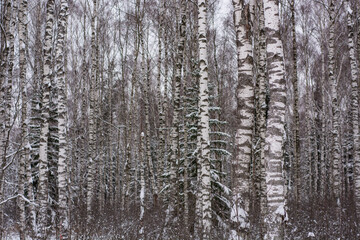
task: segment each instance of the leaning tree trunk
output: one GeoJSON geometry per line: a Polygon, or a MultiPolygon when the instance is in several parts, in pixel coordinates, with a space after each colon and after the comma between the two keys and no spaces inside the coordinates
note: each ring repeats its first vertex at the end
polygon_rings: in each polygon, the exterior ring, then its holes
{"type": "Polygon", "coordinates": [[[231,219],[234,224],[234,231],[232,235],[242,239],[247,239],[249,224],[248,214],[250,202],[250,165],[252,153],[252,141],[254,122],[254,96],[253,73],[253,58],[251,32],[250,3],[246,3],[242,0],[233,0],[234,12],[234,23],[236,32],[236,36],[238,64],[238,84],[236,98],[237,96],[238,111],[240,123],[236,133],[236,156],[232,164],[232,168],[234,172],[233,181],[233,199],[231,213],[231,219]]]}
{"type": "Polygon", "coordinates": [[[66,84],[65,79],[66,71],[65,73],[66,66],[64,65],[65,59],[65,43],[66,39],[67,27],[68,4],[67,0],[62,0],[58,26],[58,41],[56,47],[56,69],[58,89],[58,113],[59,145],[58,168],[58,194],[59,198],[58,203],[59,207],[58,214],[59,212],[60,236],[61,239],[69,239],[69,224],[68,214],[67,206],[68,208],[67,193],[67,147],[66,124],[67,111],[66,110],[66,84]]]}
{"type": "Polygon", "coordinates": [[[50,113],[49,102],[51,83],[52,71],[52,47],[53,33],[54,13],[54,9],[55,5],[54,0],[48,0],[47,5],[45,36],[44,51],[43,79],[42,85],[43,85],[42,107],[41,118],[40,147],[39,152],[39,176],[38,195],[38,199],[40,207],[39,210],[39,226],[38,239],[46,239],[48,234],[46,234],[48,211],[47,213],[48,203],[48,145],[49,123],[49,117],[50,113]]]}
{"type": "Polygon", "coordinates": [[[353,131],[353,146],[354,152],[353,156],[353,161],[355,164],[355,197],[356,209],[357,217],[360,218],[360,163],[359,134],[359,111],[358,100],[359,102],[358,93],[358,69],[356,61],[356,56],[353,39],[354,35],[353,31],[351,14],[352,12],[350,6],[349,0],[346,1],[347,17],[348,41],[349,54],[350,58],[351,72],[351,78],[352,96],[351,100],[352,114],[351,119],[352,117],[353,131]]]}
{"type": "MultiPolygon", "coordinates": [[[[26,216],[25,202],[22,196],[25,196],[26,176],[26,165],[29,164],[29,143],[28,134],[27,111],[26,69],[26,46],[25,44],[27,40],[27,0],[20,0],[19,3],[19,70],[20,86],[20,90],[22,97],[21,120],[21,141],[23,150],[20,155],[19,164],[19,194],[21,194],[18,200],[20,219],[19,230],[20,240],[25,240],[26,216]]],[[[31,191],[31,186],[28,186],[28,191],[31,191]]]]}
{"type": "Polygon", "coordinates": [[[209,156],[210,148],[209,144],[210,140],[209,135],[209,102],[208,79],[208,70],[207,47],[207,41],[206,37],[207,29],[207,0],[198,0],[198,26],[199,58],[199,83],[200,87],[199,96],[200,140],[200,155],[201,179],[201,191],[202,213],[202,218],[203,240],[210,239],[211,235],[211,227],[212,225],[211,220],[212,216],[211,199],[211,190],[210,167],[210,160],[209,156]]]}
{"type": "Polygon", "coordinates": [[[285,205],[283,168],[282,164],[283,158],[283,143],[285,118],[286,100],[286,82],[284,76],[285,72],[283,58],[283,48],[280,36],[280,25],[278,0],[264,0],[265,20],[265,26],[267,29],[267,65],[269,84],[270,96],[266,136],[265,143],[266,176],[267,192],[267,214],[266,218],[267,228],[265,239],[277,240],[283,239],[284,229],[285,205]]]}

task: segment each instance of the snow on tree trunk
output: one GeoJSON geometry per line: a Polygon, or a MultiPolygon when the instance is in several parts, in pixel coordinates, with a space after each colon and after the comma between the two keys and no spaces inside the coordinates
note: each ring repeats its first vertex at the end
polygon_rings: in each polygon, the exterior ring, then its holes
{"type": "Polygon", "coordinates": [[[145,141],[144,139],[145,135],[142,131],[141,135],[140,144],[140,165],[139,163],[140,171],[140,216],[139,218],[141,227],[139,232],[140,236],[140,239],[143,239],[144,235],[144,231],[143,222],[145,207],[145,176],[144,169],[145,165],[144,163],[145,159],[146,147],[144,143],[145,141]]]}
{"type": "Polygon", "coordinates": [[[254,97],[253,74],[253,60],[251,32],[250,3],[246,3],[242,0],[233,0],[234,14],[234,22],[236,33],[238,72],[237,102],[238,116],[240,123],[236,133],[236,156],[232,163],[232,168],[234,172],[233,179],[233,196],[231,214],[231,219],[235,228],[232,235],[237,239],[247,239],[249,224],[248,214],[250,202],[250,165],[252,153],[252,140],[254,121],[254,97]]]}
{"type": "Polygon", "coordinates": [[[352,9],[351,11],[349,0],[346,0],[345,5],[346,10],[347,8],[347,18],[348,40],[348,44],[350,61],[351,69],[351,81],[352,93],[351,100],[352,114],[351,119],[352,117],[353,131],[353,143],[354,155],[353,153],[354,158],[353,162],[355,163],[355,197],[356,209],[357,217],[360,218],[360,165],[359,132],[359,107],[358,102],[359,104],[358,91],[358,68],[356,60],[356,55],[354,45],[353,36],[354,38],[353,28],[352,17],[351,19],[352,9]]]}
{"type": "Polygon", "coordinates": [[[54,0],[48,0],[46,10],[46,25],[45,30],[44,53],[43,78],[42,82],[43,88],[41,122],[40,144],[39,155],[39,174],[38,197],[39,205],[40,205],[38,218],[39,220],[39,224],[38,226],[39,230],[37,238],[40,239],[47,239],[48,201],[48,191],[49,193],[48,184],[48,146],[49,124],[49,113],[50,109],[49,102],[51,84],[52,70],[52,48],[53,34],[54,12],[54,0]]]}
{"type": "Polygon", "coordinates": [[[283,239],[284,230],[285,206],[284,185],[283,168],[282,164],[283,158],[283,146],[285,111],[286,93],[286,82],[284,76],[285,73],[283,57],[283,48],[280,36],[280,25],[278,0],[264,0],[265,26],[267,30],[267,67],[269,83],[270,96],[265,145],[266,174],[267,196],[267,215],[265,220],[267,227],[265,238],[267,240],[272,240],[283,239]]]}
{"type": "MultiPolygon", "coordinates": [[[[21,138],[23,150],[20,155],[19,164],[19,194],[25,197],[26,177],[26,173],[27,169],[26,166],[29,162],[29,145],[28,132],[27,109],[27,99],[26,76],[26,59],[26,43],[28,34],[27,33],[27,0],[20,0],[19,3],[19,68],[20,88],[22,105],[21,110],[21,138]]],[[[20,218],[19,216],[19,234],[20,240],[25,240],[26,216],[25,203],[24,199],[20,196],[18,200],[20,218]]],[[[31,191],[31,185],[29,185],[27,192],[31,191]]]]}
{"type": "Polygon", "coordinates": [[[198,0],[198,31],[199,53],[199,66],[200,70],[199,75],[199,86],[200,84],[199,99],[200,135],[200,155],[199,153],[201,172],[201,191],[202,213],[202,226],[203,232],[202,236],[204,240],[210,239],[211,235],[212,218],[211,199],[210,200],[211,192],[210,165],[209,153],[210,151],[209,124],[209,106],[208,75],[207,41],[206,37],[207,27],[207,0],[198,0]]]}
{"type": "Polygon", "coordinates": [[[88,227],[92,222],[93,218],[93,214],[92,207],[94,199],[95,184],[94,179],[96,172],[96,157],[97,159],[96,150],[96,117],[97,109],[96,111],[97,103],[97,78],[96,80],[97,72],[97,58],[96,60],[97,53],[96,32],[97,4],[96,0],[93,0],[93,11],[91,25],[92,32],[91,37],[91,53],[92,65],[91,69],[90,90],[90,95],[89,128],[89,158],[87,167],[88,171],[87,176],[87,198],[86,202],[87,210],[87,223],[88,227]]]}
{"type": "Polygon", "coordinates": [[[68,208],[67,193],[67,159],[68,159],[66,126],[67,120],[67,109],[66,102],[67,100],[65,74],[66,66],[64,65],[65,51],[65,46],[67,27],[68,4],[67,0],[61,0],[61,7],[59,15],[58,32],[58,38],[55,55],[56,63],[55,67],[58,87],[58,117],[59,141],[58,176],[58,194],[59,198],[58,203],[59,207],[58,214],[59,212],[60,238],[65,240],[69,238],[69,221],[67,213],[68,213],[67,206],[68,208]]]}
{"type": "Polygon", "coordinates": [[[177,162],[180,157],[179,144],[180,138],[179,134],[180,116],[180,95],[182,76],[182,69],[183,65],[184,51],[186,24],[186,0],[181,0],[180,24],[179,33],[179,39],[177,47],[177,59],[175,73],[175,86],[173,87],[174,91],[174,107],[173,120],[171,132],[171,145],[170,168],[170,194],[169,213],[173,215],[172,211],[176,210],[174,204],[176,204],[177,188],[176,180],[177,162]]]}

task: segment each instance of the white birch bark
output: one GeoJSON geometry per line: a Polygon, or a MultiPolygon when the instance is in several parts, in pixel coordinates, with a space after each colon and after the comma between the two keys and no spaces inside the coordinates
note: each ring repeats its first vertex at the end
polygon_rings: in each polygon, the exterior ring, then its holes
{"type": "Polygon", "coordinates": [[[158,70],[157,77],[157,99],[159,118],[159,146],[157,154],[158,166],[158,188],[161,191],[163,181],[162,180],[161,176],[163,172],[164,158],[163,153],[164,155],[165,138],[164,134],[165,128],[165,115],[161,95],[161,82],[162,60],[162,48],[163,26],[164,16],[165,10],[163,1],[160,1],[161,6],[158,15],[159,20],[158,33],[158,53],[157,72],[158,70]]]}
{"type": "MultiPolygon", "coordinates": [[[[26,177],[26,172],[27,170],[26,165],[29,164],[29,145],[28,134],[27,111],[27,99],[26,76],[26,43],[28,34],[27,33],[27,0],[20,0],[19,3],[19,75],[22,106],[21,111],[21,138],[23,151],[20,155],[19,164],[19,194],[25,197],[26,177]]],[[[26,232],[25,234],[26,222],[25,200],[20,196],[18,200],[19,208],[20,219],[19,230],[20,240],[25,240],[26,232]]],[[[31,191],[31,184],[28,187],[28,192],[31,191]]]]}
{"type": "Polygon", "coordinates": [[[140,169],[140,216],[139,218],[141,226],[139,233],[140,235],[140,239],[143,239],[144,235],[143,218],[144,218],[145,206],[145,176],[144,169],[145,165],[144,163],[145,159],[146,147],[144,143],[145,142],[144,137],[145,139],[145,135],[142,131],[141,135],[140,144],[140,161],[139,165],[140,169]]]}
{"type": "Polygon", "coordinates": [[[39,218],[39,224],[38,226],[39,230],[37,238],[40,239],[47,239],[47,222],[48,216],[47,212],[48,208],[48,145],[49,123],[49,100],[51,84],[52,69],[51,65],[52,59],[52,44],[53,34],[54,12],[54,0],[47,0],[46,17],[45,39],[44,48],[44,54],[43,77],[43,83],[42,81],[43,89],[42,103],[41,122],[40,144],[39,155],[39,175],[38,196],[39,206],[40,204],[38,220],[39,218]]]}
{"type": "Polygon", "coordinates": [[[255,3],[250,4],[242,0],[233,0],[234,14],[234,22],[236,34],[238,69],[238,76],[237,99],[238,117],[240,121],[240,125],[237,130],[235,143],[236,147],[236,156],[232,164],[232,168],[234,173],[233,180],[233,199],[231,213],[231,219],[235,228],[232,235],[233,239],[247,239],[249,224],[248,214],[250,202],[250,165],[252,153],[252,142],[254,122],[254,97],[253,74],[253,62],[251,22],[250,15],[250,7],[255,3]]]}
{"type": "MultiPolygon", "coordinates": [[[[324,87],[322,87],[321,90],[322,105],[321,114],[321,135],[320,166],[321,171],[320,188],[320,193],[323,198],[325,196],[326,180],[327,173],[326,168],[325,156],[326,148],[326,113],[325,108],[326,110],[325,103],[325,91],[324,87]]],[[[322,86],[324,86],[325,82],[325,56],[323,48],[325,47],[321,46],[321,86],[322,86]]]]}
{"type": "Polygon", "coordinates": [[[199,54],[199,85],[200,83],[199,95],[200,139],[200,157],[201,179],[201,191],[202,213],[202,226],[203,232],[202,236],[204,240],[210,239],[211,235],[212,217],[211,198],[211,190],[210,167],[209,153],[210,151],[209,124],[209,102],[208,79],[208,69],[207,46],[206,31],[207,33],[207,0],[198,0],[198,32],[199,54]]]}
{"type": "MultiPolygon", "coordinates": [[[[0,201],[4,201],[4,180],[5,170],[10,141],[11,124],[12,86],[13,73],[14,59],[14,42],[15,20],[16,5],[12,1],[8,1],[4,3],[5,14],[4,21],[5,26],[1,26],[1,30],[5,35],[2,39],[4,43],[4,59],[1,59],[0,74],[1,74],[0,81],[0,112],[1,117],[0,120],[0,189],[0,201]]],[[[4,220],[4,204],[1,204],[0,209],[0,238],[4,237],[3,236],[4,220]]]]}
{"type": "Polygon", "coordinates": [[[333,173],[332,171],[333,186],[333,192],[335,199],[337,202],[338,206],[340,206],[340,195],[341,189],[340,191],[341,186],[340,171],[340,149],[339,130],[340,126],[339,125],[339,121],[340,113],[338,105],[337,84],[334,71],[335,67],[335,33],[335,8],[334,3],[332,0],[329,7],[330,20],[330,24],[329,51],[329,79],[331,86],[331,91],[332,113],[332,136],[333,140],[332,157],[332,161],[333,167],[332,165],[333,173]]]}
{"type": "Polygon", "coordinates": [[[96,168],[95,170],[96,162],[96,125],[97,89],[97,78],[96,80],[97,72],[97,60],[96,58],[97,54],[96,31],[97,5],[97,1],[93,0],[93,11],[91,23],[92,34],[91,35],[91,53],[92,65],[91,69],[90,90],[90,94],[89,125],[89,160],[87,168],[88,169],[87,182],[87,198],[86,202],[87,210],[87,224],[88,226],[92,223],[93,219],[93,214],[92,207],[94,199],[95,187],[95,182],[96,168]]]}
{"type": "Polygon", "coordinates": [[[282,164],[283,158],[283,145],[285,113],[286,89],[286,82],[284,76],[285,71],[283,57],[283,48],[280,36],[280,32],[279,9],[278,0],[264,0],[265,26],[267,33],[267,67],[269,83],[270,96],[265,147],[267,198],[267,214],[266,219],[267,229],[264,240],[272,240],[283,239],[285,211],[285,204],[283,168],[282,164]]]}
{"type": "Polygon", "coordinates": [[[58,202],[59,208],[59,222],[60,238],[65,240],[69,238],[69,222],[68,215],[67,184],[67,165],[68,159],[66,126],[67,120],[67,109],[66,102],[67,98],[66,91],[66,66],[64,65],[65,61],[65,46],[67,27],[68,4],[67,0],[61,0],[61,7],[59,15],[58,30],[58,36],[55,55],[56,61],[56,65],[55,65],[58,88],[58,125],[59,133],[58,131],[59,139],[58,172],[58,194],[59,198],[58,202]]]}

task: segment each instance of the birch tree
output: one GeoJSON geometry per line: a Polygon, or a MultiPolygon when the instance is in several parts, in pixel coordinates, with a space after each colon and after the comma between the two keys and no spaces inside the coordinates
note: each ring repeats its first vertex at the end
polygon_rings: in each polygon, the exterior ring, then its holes
{"type": "Polygon", "coordinates": [[[200,135],[200,154],[201,182],[201,199],[197,199],[202,202],[202,218],[203,240],[210,239],[212,222],[211,221],[211,201],[210,197],[211,193],[210,165],[209,154],[210,143],[209,134],[209,106],[208,75],[207,42],[206,34],[207,30],[207,0],[198,0],[198,32],[199,54],[199,66],[200,70],[199,75],[199,101],[200,135]]]}
{"type": "Polygon", "coordinates": [[[332,156],[332,165],[333,173],[332,171],[333,187],[333,193],[339,208],[340,206],[340,190],[341,186],[340,171],[340,153],[339,130],[339,121],[340,113],[338,103],[337,82],[335,76],[335,58],[334,54],[335,48],[335,4],[333,0],[331,0],[330,3],[329,9],[330,25],[329,29],[330,33],[328,45],[329,51],[329,63],[328,67],[329,73],[329,79],[331,86],[331,92],[332,114],[332,135],[333,139],[332,156]]]}
{"type": "MultiPolygon", "coordinates": [[[[20,155],[19,166],[19,194],[25,197],[26,177],[27,166],[29,163],[29,149],[28,128],[27,103],[26,72],[27,74],[26,67],[26,43],[28,34],[27,33],[27,0],[20,0],[19,3],[19,71],[20,89],[22,97],[21,122],[21,138],[23,150],[22,154],[20,155]]],[[[25,240],[26,218],[26,214],[25,203],[24,199],[20,195],[18,202],[19,206],[20,222],[19,230],[20,240],[25,240]]],[[[30,191],[31,185],[28,186],[28,191],[30,191]]]]}
{"type": "Polygon", "coordinates": [[[293,72],[292,76],[293,80],[294,103],[293,107],[295,124],[294,122],[294,176],[295,174],[294,181],[295,181],[294,186],[295,198],[297,202],[299,198],[300,178],[299,180],[300,154],[300,146],[299,127],[300,123],[299,122],[299,95],[298,88],[297,65],[297,48],[296,29],[295,12],[296,14],[295,7],[295,0],[291,0],[291,6],[290,4],[291,12],[292,34],[292,41],[293,47],[292,45],[293,57],[292,61],[293,67],[293,72]]]}
{"type": "Polygon", "coordinates": [[[47,224],[48,216],[47,212],[48,208],[48,145],[49,123],[49,104],[50,88],[52,73],[52,69],[51,65],[52,61],[52,47],[53,35],[54,13],[54,9],[55,5],[54,0],[48,0],[46,10],[46,22],[45,35],[44,52],[43,79],[42,83],[43,87],[42,106],[41,119],[40,147],[39,152],[39,174],[38,199],[40,207],[39,210],[39,226],[38,239],[47,239],[47,224]]]}
{"type": "Polygon", "coordinates": [[[240,125],[236,133],[236,143],[237,153],[232,165],[234,173],[233,180],[233,205],[231,211],[231,219],[236,225],[236,233],[240,239],[246,239],[249,225],[248,215],[250,202],[250,165],[252,153],[252,139],[254,123],[254,97],[253,74],[252,40],[250,12],[250,8],[254,3],[250,3],[240,0],[233,0],[234,12],[234,21],[236,32],[236,37],[238,61],[238,77],[237,100],[240,125]]]}
{"type": "Polygon", "coordinates": [[[345,6],[347,13],[347,21],[348,41],[349,55],[350,59],[351,75],[351,104],[352,108],[351,109],[351,113],[353,133],[353,147],[354,151],[353,155],[355,166],[355,199],[357,216],[359,217],[360,215],[360,163],[359,129],[359,113],[358,80],[359,75],[358,74],[358,66],[357,66],[355,49],[353,37],[354,37],[353,29],[352,16],[352,11],[349,0],[346,0],[345,6]]]}
{"type": "Polygon", "coordinates": [[[68,204],[67,195],[67,161],[68,157],[67,144],[66,128],[67,118],[66,99],[67,101],[66,92],[66,85],[65,76],[66,72],[65,59],[65,47],[67,27],[68,4],[67,0],[62,0],[61,5],[59,21],[58,26],[58,37],[55,56],[56,62],[56,74],[58,86],[58,118],[59,140],[59,148],[58,171],[58,178],[59,212],[60,234],[60,238],[65,239],[70,238],[69,233],[68,204]]]}
{"type": "Polygon", "coordinates": [[[173,95],[174,102],[174,109],[172,126],[171,133],[171,145],[170,168],[170,185],[171,189],[170,192],[171,196],[169,196],[171,200],[169,206],[169,210],[172,215],[175,208],[176,200],[176,191],[177,187],[176,184],[176,180],[177,162],[180,157],[179,144],[180,138],[179,133],[180,117],[180,107],[181,109],[180,100],[180,93],[182,81],[182,73],[183,65],[184,51],[186,23],[186,5],[187,1],[183,0],[181,2],[180,24],[179,27],[179,39],[177,47],[177,60],[175,68],[175,75],[174,96],[173,95]]]}
{"type": "Polygon", "coordinates": [[[266,178],[267,192],[267,214],[266,218],[267,228],[265,239],[275,240],[284,238],[284,230],[285,206],[284,183],[282,169],[283,151],[282,153],[283,142],[285,113],[286,91],[286,82],[284,76],[285,72],[283,58],[283,49],[280,37],[280,32],[279,9],[278,0],[264,0],[265,25],[267,32],[267,45],[266,49],[267,55],[267,67],[269,83],[270,96],[266,135],[265,142],[266,178]]]}
{"type": "Polygon", "coordinates": [[[258,140],[255,145],[254,164],[254,172],[255,198],[256,202],[260,208],[260,216],[258,219],[260,222],[260,233],[263,238],[264,233],[263,224],[263,217],[266,213],[266,186],[265,159],[265,144],[267,117],[268,106],[267,102],[268,82],[266,75],[266,38],[265,25],[264,4],[263,0],[258,3],[259,19],[258,27],[259,31],[258,36],[259,40],[258,47],[258,65],[257,70],[258,72],[256,80],[257,101],[256,110],[256,127],[255,132],[257,136],[258,140]]]}
{"type": "Polygon", "coordinates": [[[87,189],[87,198],[86,202],[87,210],[87,224],[92,223],[93,217],[93,205],[95,190],[95,180],[96,168],[95,170],[97,156],[96,151],[96,130],[97,96],[97,54],[96,31],[97,5],[97,1],[93,0],[93,10],[91,24],[92,33],[91,34],[91,55],[92,65],[91,69],[90,90],[89,96],[90,94],[89,123],[89,160],[88,164],[87,189]]]}
{"type": "MultiPolygon", "coordinates": [[[[4,179],[6,171],[8,158],[7,158],[10,142],[11,127],[12,86],[14,59],[14,43],[15,21],[16,4],[11,1],[6,1],[3,6],[4,20],[4,26],[1,26],[1,30],[3,35],[2,40],[4,43],[3,55],[1,60],[0,73],[0,111],[1,116],[0,121],[1,122],[0,129],[0,202],[4,201],[5,193],[4,191],[5,187],[5,183],[4,179]]],[[[4,224],[4,204],[0,204],[0,238],[3,238],[4,224]]]]}

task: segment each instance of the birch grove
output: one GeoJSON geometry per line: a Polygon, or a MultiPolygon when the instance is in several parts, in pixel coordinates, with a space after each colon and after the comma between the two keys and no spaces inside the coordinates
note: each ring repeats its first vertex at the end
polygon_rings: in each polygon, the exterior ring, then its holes
{"type": "Polygon", "coordinates": [[[360,0],[219,0],[215,1],[115,0],[77,0],[3,0],[0,6],[0,239],[226,239],[239,240],[262,239],[358,239],[360,219],[359,79],[360,61],[360,0]]]}

